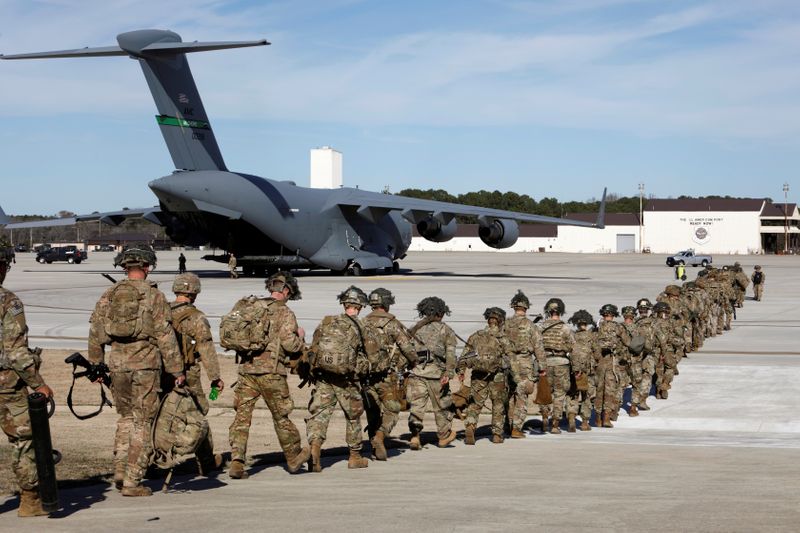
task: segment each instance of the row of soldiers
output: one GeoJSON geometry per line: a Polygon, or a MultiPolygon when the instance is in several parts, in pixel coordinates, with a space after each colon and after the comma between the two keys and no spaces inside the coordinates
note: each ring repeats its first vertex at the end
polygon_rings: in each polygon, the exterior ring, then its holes
{"type": "MultiPolygon", "coordinates": [[[[409,329],[388,311],[395,301],[388,289],[376,289],[368,295],[353,285],[337,296],[344,312],[323,318],[309,347],[288,302],[301,296],[296,278],[282,271],[266,280],[267,298],[245,297],[220,321],[221,346],[235,351],[239,362],[234,402],[236,414],[229,430],[231,479],[247,478],[246,451],[253,410],[260,397],[267,403],[290,472],[298,473],[306,462],[311,471],[321,471],[321,450],[330,420],[338,405],[344,411],[350,468],[365,468],[369,461],[362,455],[361,416],[365,410],[372,453],[377,460],[387,460],[386,440],[407,408],[411,450],[420,450],[424,415],[429,407],[434,413],[439,447],[446,447],[457,438],[452,424],[456,413],[465,421],[465,444],[474,444],[478,417],[488,399],[492,402],[492,442],[502,443],[505,436],[523,438],[530,394],[535,396],[542,416],[542,430],[559,434],[565,417],[568,431],[576,431],[576,416],[581,418],[580,430],[590,430],[592,411],[596,413],[594,424],[611,428],[620,411],[625,385],[632,386],[631,417],[646,407],[654,374],[658,398],[666,399],[679,359],[709,336],[729,328],[730,295],[727,291],[727,270],[708,269],[693,283],[667,287],[653,307],[646,298],[622,310],[624,322],[616,322],[617,308],[610,303],[601,308],[599,326],[586,310],[577,311],[565,324],[565,306],[559,298],[548,299],[540,321],[527,318],[530,302],[520,290],[511,300],[512,317],[496,306],[485,310],[486,326],[466,339],[460,358],[456,356],[458,334],[443,320],[451,311],[440,297],[426,297],[416,306],[421,320],[409,329]],[[314,386],[306,420],[307,447],[289,416],[294,406],[286,378],[293,371],[314,386]],[[457,377],[461,387],[451,392],[451,382],[457,377]],[[369,306],[372,311],[362,319],[358,315],[369,306]]],[[[216,453],[206,419],[209,405],[199,377],[202,364],[215,393],[224,389],[208,320],[194,304],[202,286],[196,275],[184,272],[174,279],[172,303],[146,277],[157,261],[154,251],[145,245],[125,248],[114,261],[126,270],[126,278],[104,292],[91,315],[88,360],[96,366],[107,365],[111,375],[111,388],[119,416],[114,445],[114,482],[124,496],[148,496],[152,491],[141,483],[160,441],[156,418],[169,390],[193,397],[199,416],[189,447],[205,476],[222,468],[222,457],[216,453]]],[[[52,396],[38,372],[39,363],[27,347],[27,334],[22,303],[3,288],[3,343],[0,400],[4,430],[15,447],[13,466],[21,487],[20,517],[45,514],[36,495],[36,474],[24,401],[28,387],[52,396]]],[[[0,245],[0,273],[4,278],[14,252],[0,245]]],[[[186,412],[182,424],[166,426],[190,428],[186,412]]]]}

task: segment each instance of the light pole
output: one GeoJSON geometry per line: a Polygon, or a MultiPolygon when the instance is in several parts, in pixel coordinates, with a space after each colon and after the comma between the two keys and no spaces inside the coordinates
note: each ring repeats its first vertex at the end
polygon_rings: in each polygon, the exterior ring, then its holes
{"type": "Polygon", "coordinates": [[[638,187],[640,199],[639,220],[639,252],[643,254],[643,201],[644,187],[644,183],[639,183],[638,187]]]}
{"type": "Polygon", "coordinates": [[[789,187],[788,183],[783,183],[783,189],[785,200],[783,205],[784,217],[784,228],[785,232],[784,241],[784,254],[788,253],[788,215],[787,211],[788,205],[788,195],[789,187]]]}

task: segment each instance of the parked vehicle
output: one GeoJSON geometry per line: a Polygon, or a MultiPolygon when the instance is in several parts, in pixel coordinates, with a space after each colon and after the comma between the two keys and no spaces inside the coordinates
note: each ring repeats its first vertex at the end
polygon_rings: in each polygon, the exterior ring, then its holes
{"type": "Polygon", "coordinates": [[[14,251],[17,253],[25,253],[29,251],[28,246],[20,243],[21,244],[16,244],[14,247],[14,251]]]}
{"type": "Polygon", "coordinates": [[[113,252],[115,251],[115,247],[113,245],[109,244],[103,244],[95,246],[95,251],[98,252],[113,252]]]}
{"type": "Polygon", "coordinates": [[[691,249],[682,251],[666,259],[666,265],[673,268],[675,265],[680,264],[695,266],[705,266],[712,263],[712,256],[706,255],[696,254],[694,250],[691,249]]]}
{"type": "Polygon", "coordinates": [[[45,263],[49,264],[55,261],[65,261],[71,264],[78,264],[87,259],[87,255],[85,251],[79,250],[75,245],[69,245],[71,246],[54,247],[38,253],[36,257],[36,261],[43,264],[45,263]]]}

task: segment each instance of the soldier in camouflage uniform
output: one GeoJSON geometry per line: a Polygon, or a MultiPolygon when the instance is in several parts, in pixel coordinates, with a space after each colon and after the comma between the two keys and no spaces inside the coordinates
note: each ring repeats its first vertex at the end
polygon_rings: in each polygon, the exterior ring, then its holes
{"type": "Polygon", "coordinates": [[[290,473],[297,473],[311,455],[309,447],[302,447],[299,430],[289,418],[294,406],[286,379],[289,354],[297,354],[305,348],[304,337],[306,332],[298,325],[294,312],[287,306],[286,301],[301,299],[301,294],[296,280],[289,272],[277,272],[266,279],[265,286],[270,294],[268,298],[253,299],[251,305],[263,307],[270,319],[264,330],[266,348],[262,351],[237,353],[240,362],[234,400],[235,417],[229,429],[229,439],[232,460],[228,473],[232,479],[245,479],[249,476],[245,470],[247,446],[253,411],[258,400],[263,398],[271,413],[276,434],[287,461],[287,468],[290,473]]]}
{"type": "Polygon", "coordinates": [[[31,389],[51,398],[53,393],[39,373],[40,358],[28,348],[28,328],[26,323],[23,304],[14,293],[1,286],[14,259],[14,249],[5,241],[0,239],[0,318],[2,322],[0,334],[0,418],[3,430],[13,448],[10,465],[20,487],[20,503],[17,515],[21,517],[42,516],[49,514],[43,510],[38,490],[38,480],[28,409],[27,397],[31,389]]]}
{"type": "Polygon", "coordinates": [[[735,295],[733,287],[734,283],[734,278],[733,273],[728,266],[724,266],[721,271],[717,270],[717,278],[720,282],[722,291],[722,306],[724,323],[722,330],[727,331],[731,329],[731,322],[733,317],[734,311],[733,303],[735,302],[735,295]]]}
{"type": "MultiPolygon", "coordinates": [[[[173,319],[172,323],[184,361],[184,372],[186,376],[186,388],[194,397],[203,415],[208,415],[209,403],[201,384],[201,363],[212,386],[220,392],[224,389],[224,383],[220,377],[220,368],[209,324],[204,313],[195,307],[194,303],[201,290],[201,280],[193,273],[181,273],[174,279],[172,290],[176,297],[175,301],[170,304],[173,319]]],[[[213,453],[213,438],[209,427],[206,437],[197,448],[195,454],[201,474],[206,475],[221,468],[222,456],[213,453]]]]}
{"type": "Polygon", "coordinates": [[[590,420],[596,393],[596,376],[595,371],[600,355],[595,328],[596,324],[592,316],[588,311],[581,309],[573,314],[568,322],[574,325],[576,329],[574,333],[575,345],[571,355],[572,367],[576,382],[577,393],[573,400],[577,406],[573,408],[581,417],[581,424],[578,428],[582,431],[591,431],[590,420]]]}
{"type": "Polygon", "coordinates": [[[342,315],[325,317],[315,331],[312,351],[316,351],[323,336],[339,339],[337,346],[329,346],[328,350],[334,350],[338,353],[317,353],[311,356],[315,379],[315,387],[312,393],[306,420],[308,440],[311,446],[311,469],[315,472],[321,472],[320,454],[322,445],[326,439],[328,425],[337,403],[342,407],[346,421],[346,439],[349,449],[348,468],[368,468],[368,459],[361,456],[362,442],[360,417],[365,410],[358,378],[367,373],[368,367],[364,337],[365,333],[364,327],[358,316],[362,308],[367,305],[367,295],[360,289],[353,285],[338,295],[338,299],[345,309],[342,315]],[[312,361],[316,357],[340,357],[356,361],[355,366],[347,375],[318,370],[312,361]]]}
{"type": "Polygon", "coordinates": [[[618,360],[630,344],[631,338],[624,326],[613,319],[618,316],[617,307],[612,304],[606,304],[600,309],[601,321],[598,327],[598,343],[600,347],[601,358],[597,370],[597,393],[595,401],[595,408],[597,419],[596,425],[610,428],[613,427],[612,421],[616,420],[620,406],[619,400],[620,396],[618,390],[620,381],[618,360]]]}
{"type": "Polygon", "coordinates": [[[508,393],[503,359],[510,350],[509,343],[503,332],[503,323],[505,319],[505,311],[496,307],[486,309],[483,316],[487,321],[486,327],[474,333],[468,338],[462,354],[457,364],[457,371],[462,378],[467,368],[471,369],[471,399],[465,419],[465,444],[475,445],[475,432],[479,416],[488,398],[492,402],[492,442],[498,444],[504,442],[503,429],[506,414],[505,412],[508,393]]]}
{"type": "Polygon", "coordinates": [[[686,333],[689,329],[687,324],[691,317],[691,312],[686,301],[681,299],[682,292],[680,287],[676,285],[670,285],[665,288],[666,299],[663,301],[670,305],[670,317],[674,335],[680,338],[680,349],[676,349],[675,369],[686,354],[686,345],[691,343],[691,337],[686,333]]]}
{"type": "Polygon", "coordinates": [[[372,312],[363,319],[365,327],[373,332],[380,341],[380,348],[377,359],[371,366],[364,393],[369,396],[370,402],[366,407],[368,426],[368,432],[376,459],[384,461],[388,458],[384,442],[385,437],[389,435],[397,423],[401,409],[402,395],[399,384],[398,373],[401,369],[414,366],[417,361],[417,354],[409,332],[397,318],[388,312],[395,300],[390,290],[379,288],[371,292],[368,299],[372,312]]]}
{"type": "Polygon", "coordinates": [[[677,363],[681,356],[684,342],[679,323],[671,317],[672,312],[668,302],[659,302],[654,307],[654,313],[656,317],[654,321],[654,334],[656,338],[657,353],[656,368],[656,399],[667,399],[669,390],[677,367],[677,363]]]}
{"type": "Polygon", "coordinates": [[[735,303],[736,307],[741,308],[743,304],[747,288],[750,283],[750,281],[744,272],[739,262],[734,262],[734,286],[736,294],[736,299],[735,303]]]}
{"type": "Polygon", "coordinates": [[[149,245],[133,245],[126,248],[115,257],[115,264],[125,268],[127,277],[104,292],[91,315],[88,345],[88,360],[94,364],[105,362],[110,369],[115,407],[120,417],[117,423],[114,452],[114,481],[124,496],[150,496],[152,491],[141,483],[149,463],[152,449],[151,428],[158,410],[161,370],[175,377],[175,386],[182,386],[185,379],[183,372],[184,364],[171,323],[172,319],[170,307],[165,296],[146,278],[149,272],[156,264],[156,255],[149,245]],[[110,352],[106,358],[105,346],[110,346],[110,352]]]}
{"type": "Polygon", "coordinates": [[[551,414],[550,425],[550,433],[557,434],[561,433],[560,424],[565,410],[567,411],[569,432],[576,431],[577,402],[568,400],[568,393],[571,387],[571,363],[570,358],[575,346],[575,339],[571,329],[560,319],[566,310],[563,301],[557,298],[550,298],[544,306],[545,319],[540,325],[546,358],[547,374],[550,383],[553,402],[550,407],[542,406],[543,432],[548,429],[547,414],[551,414]]]}
{"type": "Polygon", "coordinates": [[[452,429],[453,410],[451,410],[452,398],[449,392],[449,381],[455,376],[456,360],[455,350],[456,342],[455,332],[442,319],[451,312],[443,300],[434,296],[425,298],[418,303],[417,310],[421,320],[410,330],[417,345],[417,352],[425,355],[412,370],[406,381],[406,392],[410,407],[408,423],[411,434],[410,446],[411,450],[419,450],[421,446],[420,436],[426,408],[429,402],[434,414],[440,444],[447,445],[456,433],[452,429]]]}
{"type": "Polygon", "coordinates": [[[632,340],[637,336],[639,344],[632,342],[628,350],[624,351],[624,357],[620,358],[625,360],[626,364],[620,365],[619,369],[621,380],[619,391],[619,402],[621,406],[623,402],[625,389],[629,386],[631,387],[631,405],[628,412],[629,416],[633,417],[638,416],[638,410],[637,403],[633,401],[634,392],[642,377],[642,353],[644,352],[643,337],[641,336],[635,323],[636,312],[636,308],[632,306],[623,306],[621,312],[623,319],[622,323],[632,340]]]}
{"type": "Polygon", "coordinates": [[[763,291],[765,282],[765,276],[760,265],[755,265],[754,270],[751,276],[751,279],[753,283],[753,291],[754,295],[753,297],[756,301],[760,301],[763,295],[763,291]]]}
{"type": "Polygon", "coordinates": [[[510,345],[510,350],[508,354],[513,389],[510,390],[509,413],[512,438],[525,438],[522,428],[527,418],[528,406],[528,396],[534,392],[535,384],[538,380],[537,372],[540,376],[546,374],[546,359],[540,329],[526,315],[531,303],[522,291],[518,291],[512,299],[510,305],[515,314],[504,323],[504,333],[510,345]],[[534,365],[534,356],[539,365],[534,365]]]}
{"type": "Polygon", "coordinates": [[[653,306],[649,299],[643,298],[637,302],[638,316],[635,321],[637,333],[645,338],[645,346],[641,356],[641,374],[638,383],[632,384],[631,410],[628,414],[635,417],[639,410],[646,411],[651,409],[646,402],[651,390],[656,362],[656,342],[653,323],[653,318],[649,315],[653,306]],[[635,407],[636,414],[631,414],[635,407]]]}

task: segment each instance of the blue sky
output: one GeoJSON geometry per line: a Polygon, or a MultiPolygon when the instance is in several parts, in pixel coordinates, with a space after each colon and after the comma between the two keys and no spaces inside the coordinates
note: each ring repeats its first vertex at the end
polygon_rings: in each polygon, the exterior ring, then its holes
{"type": "MultiPolygon", "coordinates": [[[[643,182],[649,196],[725,194],[783,199],[782,183],[790,183],[790,202],[800,183],[795,177],[800,168],[800,3],[789,0],[574,0],[552,1],[495,0],[454,2],[341,0],[282,2],[204,0],[0,1],[0,53],[18,53],[116,44],[117,33],[149,27],[176,30],[186,41],[269,39],[272,46],[189,55],[189,61],[229,169],[307,184],[310,148],[329,144],[344,153],[344,184],[373,190],[435,187],[458,193],[486,188],[579,201],[599,196],[604,186],[621,195],[638,195],[637,184],[643,182]]],[[[0,203],[7,213],[87,212],[155,204],[146,182],[171,172],[173,165],[154,120],[155,108],[138,65],[122,57],[0,62],[0,176],[5,188],[0,203]]]]}

